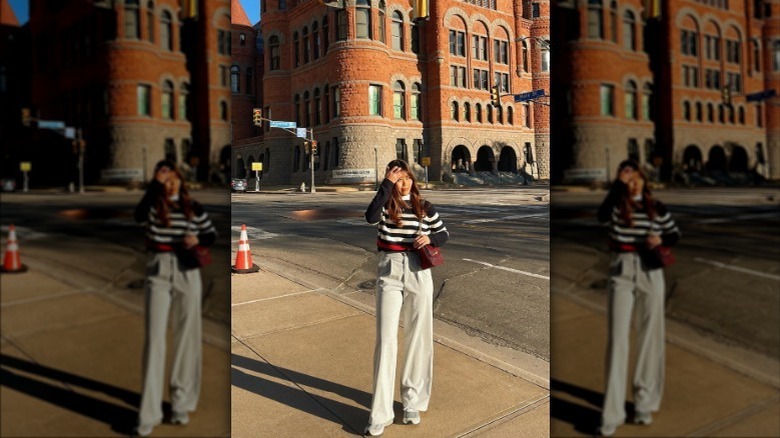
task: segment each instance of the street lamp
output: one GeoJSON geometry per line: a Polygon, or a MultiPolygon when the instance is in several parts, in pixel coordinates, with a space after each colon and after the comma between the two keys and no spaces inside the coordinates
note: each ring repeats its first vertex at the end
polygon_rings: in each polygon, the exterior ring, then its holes
{"type": "Polygon", "coordinates": [[[549,41],[542,38],[531,36],[520,36],[522,37],[518,37],[516,41],[519,42],[529,40],[534,40],[538,42],[541,45],[549,49],[550,49],[550,43],[549,41]]]}
{"type": "Polygon", "coordinates": [[[375,158],[375,190],[378,190],[379,186],[379,182],[378,175],[379,174],[378,169],[378,146],[374,144],[375,158]]]}

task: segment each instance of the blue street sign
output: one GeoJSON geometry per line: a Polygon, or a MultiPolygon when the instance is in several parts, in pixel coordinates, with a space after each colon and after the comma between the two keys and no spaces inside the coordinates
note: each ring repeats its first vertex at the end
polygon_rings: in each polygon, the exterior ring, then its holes
{"type": "Polygon", "coordinates": [[[775,89],[770,89],[761,92],[753,93],[746,95],[746,99],[748,102],[765,100],[773,97],[777,94],[775,89]]]}
{"type": "Polygon", "coordinates": [[[542,89],[536,90],[531,92],[523,93],[514,95],[514,102],[522,102],[526,101],[531,100],[545,96],[545,91],[542,89]]]}
{"type": "Polygon", "coordinates": [[[64,121],[55,121],[43,120],[39,120],[37,125],[39,129],[62,130],[64,130],[66,126],[64,121]]]}
{"type": "Polygon", "coordinates": [[[294,129],[296,128],[296,124],[295,122],[285,121],[270,121],[270,128],[279,128],[294,129]]]}

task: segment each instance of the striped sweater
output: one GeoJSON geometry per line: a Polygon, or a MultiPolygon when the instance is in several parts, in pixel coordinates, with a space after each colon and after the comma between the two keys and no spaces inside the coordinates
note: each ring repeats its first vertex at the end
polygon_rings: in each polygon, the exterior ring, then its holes
{"type": "Polygon", "coordinates": [[[154,252],[163,252],[178,251],[182,249],[182,241],[187,232],[195,233],[198,237],[199,245],[208,246],[214,242],[217,233],[208,215],[199,203],[192,201],[193,217],[188,221],[181,207],[169,211],[169,224],[165,224],[158,215],[154,204],[160,193],[164,191],[164,186],[154,179],[150,184],[145,195],[135,209],[134,220],[146,226],[146,233],[147,247],[154,252]]]}
{"type": "MultiPolygon", "coordinates": [[[[620,216],[619,212],[617,191],[614,186],[599,208],[598,215],[599,221],[606,224],[609,228],[610,247],[614,250],[619,252],[636,251],[644,249],[646,245],[646,241],[651,232],[660,234],[663,246],[672,246],[676,244],[681,234],[665,205],[659,201],[654,201],[655,216],[651,221],[643,206],[635,207],[631,214],[632,224],[627,224],[620,216]]],[[[623,184],[617,181],[616,185],[623,184]]]]}
{"type": "Polygon", "coordinates": [[[441,246],[449,239],[449,233],[432,204],[424,200],[424,208],[426,213],[421,222],[415,215],[412,208],[404,208],[401,215],[402,223],[399,227],[394,223],[386,207],[391,197],[394,185],[390,180],[385,178],[365,214],[366,221],[373,225],[377,225],[378,234],[377,247],[379,251],[392,252],[399,252],[413,250],[413,244],[421,224],[421,234],[429,236],[432,246],[441,246]]]}

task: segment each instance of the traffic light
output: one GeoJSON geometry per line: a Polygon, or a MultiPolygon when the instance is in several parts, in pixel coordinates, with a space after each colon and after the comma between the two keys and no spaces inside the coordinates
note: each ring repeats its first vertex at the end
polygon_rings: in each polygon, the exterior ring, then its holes
{"type": "Polygon", "coordinates": [[[429,0],[412,0],[412,20],[415,21],[425,20],[429,19],[429,0]]]}
{"type": "Polygon", "coordinates": [[[317,141],[313,141],[312,140],[311,145],[312,154],[316,155],[318,150],[318,143],[317,141]]]}
{"type": "Polygon", "coordinates": [[[721,90],[722,94],[722,100],[723,104],[727,105],[731,105],[731,88],[730,84],[726,84],[721,90]]]}
{"type": "Polygon", "coordinates": [[[261,126],[262,124],[262,109],[258,108],[254,108],[253,111],[253,124],[256,126],[261,126]]]}
{"type": "Polygon", "coordinates": [[[500,100],[500,96],[499,87],[495,86],[491,88],[491,102],[494,106],[499,107],[501,103],[500,100]]]}
{"type": "Polygon", "coordinates": [[[310,152],[310,142],[308,141],[304,141],[304,150],[306,154],[309,154],[310,152]]]}
{"type": "Polygon", "coordinates": [[[30,127],[31,123],[31,113],[29,108],[22,108],[21,112],[22,118],[22,124],[26,127],[30,127]]]}

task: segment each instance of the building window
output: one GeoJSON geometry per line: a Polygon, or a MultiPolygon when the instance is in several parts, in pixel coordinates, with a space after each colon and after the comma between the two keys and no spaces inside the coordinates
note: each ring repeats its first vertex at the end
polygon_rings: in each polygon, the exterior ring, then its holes
{"type": "Polygon", "coordinates": [[[149,42],[154,43],[154,35],[155,19],[154,4],[151,0],[147,4],[147,38],[149,42]]]}
{"type": "Polygon", "coordinates": [[[421,105],[421,88],[419,83],[412,84],[411,107],[411,119],[420,121],[422,120],[421,105]]]}
{"type": "Polygon", "coordinates": [[[451,109],[451,113],[450,115],[451,119],[455,121],[459,121],[459,106],[457,101],[452,101],[450,109],[451,109]]]}
{"type": "Polygon", "coordinates": [[[466,68],[459,66],[450,66],[450,85],[455,87],[466,88],[466,68]]]}
{"type": "Polygon", "coordinates": [[[336,12],[336,21],[337,31],[336,40],[347,40],[347,27],[348,23],[347,21],[346,10],[343,9],[336,12]]]}
{"type": "Polygon", "coordinates": [[[151,116],[151,86],[147,85],[137,85],[137,111],[138,115],[151,116]]]}
{"type": "Polygon", "coordinates": [[[687,65],[682,66],[683,78],[683,84],[688,87],[698,88],[699,84],[698,79],[698,69],[699,68],[687,65]]]}
{"type": "Polygon", "coordinates": [[[712,103],[708,103],[707,106],[707,119],[709,123],[713,123],[714,121],[714,108],[712,103]]]}
{"type": "Polygon", "coordinates": [[[745,112],[744,108],[740,106],[738,109],[738,119],[740,124],[744,125],[745,123],[745,112]]]}
{"type": "Polygon", "coordinates": [[[696,32],[691,30],[687,30],[683,29],[685,30],[681,30],[681,48],[682,54],[692,56],[697,56],[698,52],[697,47],[697,41],[698,37],[696,32]]]}
{"type": "Polygon", "coordinates": [[[603,25],[602,4],[602,0],[588,0],[588,38],[594,38],[603,39],[603,25]]]}
{"type": "Polygon", "coordinates": [[[686,121],[690,121],[691,119],[691,112],[690,103],[684,100],[683,105],[683,116],[686,121]]]}
{"type": "Polygon", "coordinates": [[[618,39],[618,31],[617,33],[618,25],[618,13],[617,2],[613,0],[610,4],[610,37],[613,42],[617,43],[618,39]]]}
{"type": "Polygon", "coordinates": [[[541,71],[545,72],[550,70],[550,57],[549,42],[544,41],[546,42],[541,44],[541,71]]]}
{"type": "Polygon", "coordinates": [[[541,16],[540,11],[540,4],[538,3],[532,3],[532,18],[538,18],[541,16]]]}
{"type": "Polygon", "coordinates": [[[231,92],[235,94],[240,92],[240,66],[233,65],[230,69],[231,73],[230,74],[230,80],[231,92]]]}
{"type": "Polygon", "coordinates": [[[372,37],[371,32],[371,9],[368,0],[356,0],[356,15],[355,19],[356,23],[356,38],[362,38],[369,39],[372,37]]]}
{"type": "Polygon", "coordinates": [[[507,122],[509,125],[513,125],[514,124],[513,115],[513,106],[512,108],[511,106],[507,108],[507,122]]]}
{"type": "Polygon", "coordinates": [[[239,36],[239,40],[240,46],[245,46],[246,42],[246,36],[244,33],[240,33],[239,36]]]}
{"type": "Polygon", "coordinates": [[[382,116],[382,87],[378,85],[369,85],[369,115],[382,116]]]}
{"type": "Polygon", "coordinates": [[[493,112],[493,106],[491,105],[486,105],[487,117],[487,121],[488,123],[492,124],[494,123],[493,112]]]}
{"type": "Polygon", "coordinates": [[[526,40],[522,40],[522,68],[524,72],[529,72],[528,63],[528,44],[526,40]]]}
{"type": "Polygon", "coordinates": [[[724,106],[723,104],[719,104],[718,107],[718,119],[721,124],[725,123],[725,115],[724,106]]]}
{"type": "Polygon", "coordinates": [[[628,50],[636,50],[635,22],[634,14],[630,11],[626,11],[623,18],[623,47],[628,50]]]}
{"type": "Polygon", "coordinates": [[[473,88],[481,90],[486,90],[489,88],[488,77],[488,71],[486,70],[474,69],[473,72],[473,85],[472,83],[473,88]]]}
{"type": "Polygon", "coordinates": [[[464,57],[466,56],[465,47],[465,32],[461,31],[453,30],[449,30],[449,51],[451,55],[464,57]]]}
{"type": "Polygon", "coordinates": [[[464,112],[463,110],[464,116],[464,120],[468,122],[471,122],[471,107],[470,105],[467,101],[463,106],[464,112]]]}
{"type": "Polygon", "coordinates": [[[740,41],[726,40],[726,60],[728,63],[739,64],[741,61],[741,46],[740,41]]]}
{"type": "Polygon", "coordinates": [[[221,101],[219,105],[220,105],[220,116],[221,120],[226,121],[227,121],[229,117],[228,110],[228,105],[225,101],[221,101]]]}
{"type": "Polygon", "coordinates": [[[651,108],[652,88],[650,84],[645,84],[644,87],[642,97],[642,114],[643,120],[648,121],[652,118],[651,108]]]}
{"type": "Polygon", "coordinates": [[[169,120],[174,120],[174,88],[173,83],[169,81],[164,81],[162,89],[162,98],[161,102],[162,106],[162,117],[169,120]]]}
{"type": "Polygon", "coordinates": [[[378,34],[379,32],[378,38],[382,43],[386,43],[385,16],[386,18],[386,5],[384,0],[380,0],[379,5],[379,13],[378,30],[378,34]]]}
{"type": "Polygon", "coordinates": [[[601,116],[615,116],[614,103],[614,86],[610,85],[600,85],[600,98],[601,116]]]}
{"type": "Polygon", "coordinates": [[[405,139],[397,139],[396,146],[396,159],[407,161],[408,159],[406,148],[406,146],[405,139]]]}
{"type": "Polygon", "coordinates": [[[303,111],[304,123],[303,121],[305,127],[311,127],[311,112],[310,95],[307,90],[303,95],[303,111]]]}
{"type": "Polygon", "coordinates": [[[328,18],[327,16],[323,18],[322,25],[323,51],[323,55],[327,53],[329,45],[329,33],[328,18]]]}
{"type": "Polygon", "coordinates": [[[163,11],[161,15],[160,28],[160,35],[161,47],[166,50],[171,51],[173,50],[173,33],[172,26],[173,26],[171,14],[167,11],[163,11]]]}
{"type": "Polygon", "coordinates": [[[320,96],[320,89],[315,89],[313,94],[314,102],[314,125],[317,126],[321,124],[322,120],[322,102],[320,96]]]}
{"type": "Polygon", "coordinates": [[[423,148],[423,144],[421,139],[414,139],[413,142],[413,158],[415,163],[420,163],[424,153],[423,148]]]}
{"type": "Polygon", "coordinates": [[[270,55],[269,64],[269,70],[280,70],[280,56],[279,37],[274,35],[269,38],[269,51],[270,55]]]}
{"type": "Polygon", "coordinates": [[[635,97],[637,91],[635,82],[629,81],[624,91],[624,105],[625,115],[626,119],[635,120],[637,119],[636,105],[636,101],[635,97]]]}
{"type": "Polygon", "coordinates": [[[286,10],[287,6],[286,4],[286,0],[279,0],[279,9],[282,10],[286,10]]]}
{"type": "Polygon", "coordinates": [[[493,57],[497,64],[509,65],[509,53],[508,49],[509,47],[509,43],[505,41],[495,40],[493,43],[493,57]]]}
{"type": "Polygon", "coordinates": [[[252,69],[253,68],[249,67],[246,70],[246,93],[248,94],[252,94],[253,73],[252,69]]]}
{"type": "Polygon", "coordinates": [[[300,48],[299,43],[300,45],[298,32],[294,32],[293,35],[293,59],[294,67],[298,67],[300,64],[300,48]]]}
{"type": "Polygon", "coordinates": [[[333,87],[333,117],[339,117],[341,114],[341,108],[340,89],[337,87],[333,87]]]}
{"type": "Polygon", "coordinates": [[[741,74],[730,72],[726,72],[726,86],[730,87],[733,92],[740,93],[742,92],[742,83],[741,74]]]}
{"type": "Polygon", "coordinates": [[[780,71],[780,38],[772,43],[772,59],[773,71],[777,72],[780,71]]]}
{"type": "Polygon", "coordinates": [[[303,60],[303,64],[309,63],[310,57],[309,34],[307,27],[304,27],[302,31],[302,44],[303,60]]]}
{"type": "Polygon", "coordinates": [[[503,124],[503,107],[499,106],[497,107],[496,108],[497,121],[499,124],[503,124]]]}
{"type": "Polygon", "coordinates": [[[403,18],[400,12],[394,11],[392,17],[391,32],[392,44],[392,48],[396,50],[403,50],[403,18]]]}
{"type": "Polygon", "coordinates": [[[500,92],[509,93],[509,76],[507,73],[495,72],[494,75],[494,86],[498,86],[500,92]]]}
{"type": "Polygon", "coordinates": [[[727,105],[729,123],[734,124],[735,122],[735,115],[734,106],[732,105],[727,105]]]}
{"type": "Polygon", "coordinates": [[[180,87],[178,98],[179,102],[178,106],[179,120],[188,120],[189,88],[189,84],[183,83],[180,87]]]}
{"type": "Polygon", "coordinates": [[[125,0],[124,19],[124,28],[125,38],[134,39],[140,38],[140,13],[138,0],[125,0]]]}
{"type": "Polygon", "coordinates": [[[720,60],[720,38],[717,36],[705,35],[705,58],[712,60],[720,60]]]}
{"type": "Polygon", "coordinates": [[[328,85],[325,85],[323,88],[322,111],[323,109],[323,123],[327,123],[332,119],[331,114],[330,107],[331,103],[330,94],[330,89],[328,85]]]}
{"type": "Polygon", "coordinates": [[[483,120],[482,115],[482,105],[478,103],[475,106],[475,116],[476,122],[481,123],[482,123],[483,120]]]}
{"type": "Polygon", "coordinates": [[[397,81],[394,86],[393,98],[394,112],[394,118],[399,119],[406,119],[405,102],[405,89],[404,85],[401,81],[397,81]]]}
{"type": "Polygon", "coordinates": [[[702,104],[700,102],[696,102],[695,107],[696,119],[698,122],[702,122],[703,120],[702,104]]]}
{"type": "Polygon", "coordinates": [[[314,60],[318,59],[320,55],[320,42],[318,26],[316,22],[312,24],[312,34],[313,56],[314,60]]]}
{"type": "MultiPolygon", "coordinates": [[[[479,60],[487,60],[488,53],[487,44],[487,37],[483,36],[476,35],[472,35],[472,58],[479,60]]],[[[452,43],[451,46],[451,54],[456,54],[452,52],[452,43]]]]}

